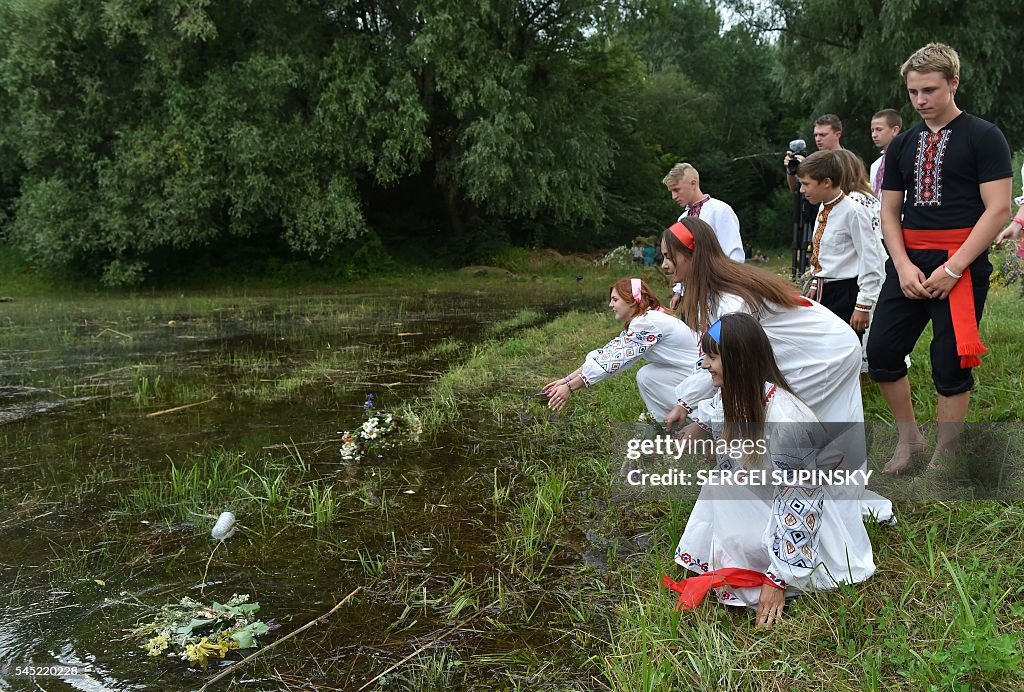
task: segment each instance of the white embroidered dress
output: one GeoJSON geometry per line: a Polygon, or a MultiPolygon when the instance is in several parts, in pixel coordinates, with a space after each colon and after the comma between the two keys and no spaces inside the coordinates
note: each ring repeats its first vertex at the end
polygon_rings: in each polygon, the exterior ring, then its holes
{"type": "MultiPolygon", "coordinates": [[[[813,300],[805,299],[806,305],[790,308],[775,308],[764,313],[759,320],[771,344],[780,370],[792,390],[820,421],[836,432],[836,443],[847,456],[846,468],[859,468],[851,460],[861,460],[865,468],[867,456],[860,378],[862,346],[853,329],[829,310],[813,300]]],[[[698,359],[697,371],[676,386],[676,402],[686,410],[690,417],[707,429],[708,407],[716,391],[709,373],[701,368],[698,359]]],[[[893,519],[891,502],[870,490],[865,490],[860,494],[864,516],[887,522],[893,519]]],[[[718,304],[711,312],[712,324],[726,313],[752,313],[746,303],[735,294],[722,294],[718,304]]]]}
{"type": "MultiPolygon", "coordinates": [[[[849,487],[810,484],[774,484],[766,483],[704,484],[673,557],[677,563],[698,575],[721,568],[742,568],[764,573],[789,596],[835,588],[841,583],[857,583],[868,579],[875,571],[871,545],[861,517],[861,503],[850,499],[849,487]]],[[[792,394],[766,383],[766,429],[771,463],[719,455],[716,469],[737,471],[763,468],[769,480],[773,470],[833,469],[842,453],[828,446],[824,430],[808,407],[792,394]]],[[[720,602],[730,605],[757,606],[761,587],[737,588],[726,586],[714,590],[720,602]]],[[[710,428],[716,440],[721,436],[724,418],[720,394],[716,394],[708,408],[710,428]]]]}
{"type": "MultiPolygon", "coordinates": [[[[791,308],[771,308],[758,318],[772,346],[776,360],[791,389],[806,403],[822,422],[863,422],[860,380],[861,344],[851,327],[815,301],[806,300],[807,305],[791,308]]],[[[685,408],[692,418],[697,419],[699,405],[713,396],[716,390],[707,371],[698,368],[694,375],[683,380],[676,388],[677,402],[685,408]]],[[[710,324],[729,313],[752,313],[749,307],[738,295],[722,294],[717,306],[713,306],[710,315],[710,324]]]]}
{"type": "Polygon", "coordinates": [[[582,366],[581,379],[588,386],[624,370],[641,358],[649,362],[637,371],[636,377],[640,394],[652,415],[661,422],[676,403],[675,388],[681,381],[694,372],[698,356],[698,341],[696,333],[676,317],[651,309],[631,320],[628,327],[603,347],[590,352],[582,366]]]}

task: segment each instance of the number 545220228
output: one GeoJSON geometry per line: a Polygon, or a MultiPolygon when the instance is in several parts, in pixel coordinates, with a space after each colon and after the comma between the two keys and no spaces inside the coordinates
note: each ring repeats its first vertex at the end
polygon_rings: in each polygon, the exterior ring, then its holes
{"type": "Polygon", "coordinates": [[[59,665],[42,665],[24,664],[14,666],[9,670],[13,673],[13,677],[23,678],[44,677],[59,677],[76,676],[84,672],[84,669],[77,666],[59,665]]]}

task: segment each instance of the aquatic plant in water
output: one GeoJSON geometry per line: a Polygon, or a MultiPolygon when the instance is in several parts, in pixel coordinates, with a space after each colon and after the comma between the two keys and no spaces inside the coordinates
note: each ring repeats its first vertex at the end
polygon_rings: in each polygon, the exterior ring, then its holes
{"type": "Polygon", "coordinates": [[[417,442],[423,431],[422,421],[412,410],[407,408],[398,413],[374,412],[372,393],[363,408],[367,413],[367,417],[360,427],[353,431],[339,431],[343,443],[340,451],[343,461],[360,461],[365,455],[392,448],[402,442],[417,442]]]}
{"type": "Polygon", "coordinates": [[[133,632],[136,636],[148,638],[143,647],[151,657],[165,654],[182,658],[192,665],[206,665],[211,658],[223,658],[232,650],[251,648],[257,646],[256,638],[276,628],[276,624],[263,622],[253,616],[260,608],[259,603],[248,603],[248,595],[234,594],[225,604],[214,602],[208,606],[188,597],[182,598],[178,603],[164,605],[157,612],[152,621],[136,628],[133,632]]]}

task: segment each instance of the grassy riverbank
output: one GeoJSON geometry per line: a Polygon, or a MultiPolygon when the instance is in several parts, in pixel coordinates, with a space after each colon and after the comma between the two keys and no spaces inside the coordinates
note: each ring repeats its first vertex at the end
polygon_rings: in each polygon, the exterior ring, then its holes
{"type": "MultiPolygon", "coordinates": [[[[201,580],[212,599],[250,592],[288,634],[321,614],[357,586],[363,590],[330,621],[245,666],[225,688],[356,689],[666,690],[671,689],[1020,689],[1024,503],[970,502],[897,503],[898,525],[870,529],[879,571],[868,583],[791,602],[781,626],[770,632],[755,631],[749,615],[708,604],[680,617],[660,575],[682,575],[670,559],[691,507],[685,500],[620,499],[611,437],[636,421],[643,408],[631,372],[576,394],[563,414],[552,414],[535,394],[544,383],[575,368],[587,351],[606,342],[619,328],[604,307],[610,283],[634,268],[596,266],[582,259],[523,252],[506,256],[498,269],[381,276],[326,289],[253,287],[79,296],[46,294],[5,304],[0,343],[8,355],[6,423],[0,434],[0,573],[19,587],[0,599],[0,636],[20,658],[71,648],[93,658],[104,679],[168,690],[196,689],[215,672],[148,655],[124,633],[165,602],[195,594],[201,580]],[[344,464],[337,431],[358,427],[369,391],[382,411],[414,407],[426,428],[420,442],[344,464]],[[236,512],[242,530],[212,558],[208,527],[224,508],[236,512]]],[[[1022,336],[1016,288],[993,291],[982,334],[992,352],[979,371],[972,420],[1024,421],[1022,336]]],[[[911,371],[918,410],[925,421],[935,408],[923,338],[911,371]]],[[[883,429],[888,417],[874,385],[865,384],[866,412],[883,429]]]]}
{"type": "MultiPolygon", "coordinates": [[[[784,622],[770,632],[755,630],[750,614],[708,604],[682,616],[672,611],[673,600],[660,585],[661,574],[680,575],[671,557],[691,505],[672,501],[612,503],[609,423],[634,421],[643,408],[630,375],[617,377],[575,396],[564,415],[554,415],[527,397],[545,382],[574,368],[583,354],[616,329],[606,316],[574,313],[510,339],[490,343],[440,379],[424,410],[436,426],[457,426],[469,411],[482,409],[498,426],[516,429],[521,450],[499,473],[519,479],[505,495],[515,505],[510,514],[532,520],[509,524],[513,543],[527,549],[494,553],[499,565],[515,570],[544,593],[543,608],[573,648],[594,686],[620,690],[715,689],[1019,689],[1024,682],[1020,665],[1024,610],[1020,585],[1024,572],[1024,503],[941,501],[897,504],[898,525],[870,528],[878,571],[869,582],[832,593],[800,598],[788,605],[784,622]],[[553,560],[582,536],[603,554],[599,563],[569,564],[553,560]]],[[[1018,421],[1024,416],[1020,382],[1024,328],[1016,317],[1020,304],[1013,289],[993,292],[983,334],[992,352],[981,369],[971,419],[1018,421]]],[[[922,421],[932,416],[934,395],[927,370],[927,340],[923,340],[913,356],[912,380],[922,421]]],[[[864,390],[869,418],[887,419],[877,388],[868,383],[864,390]]]]}

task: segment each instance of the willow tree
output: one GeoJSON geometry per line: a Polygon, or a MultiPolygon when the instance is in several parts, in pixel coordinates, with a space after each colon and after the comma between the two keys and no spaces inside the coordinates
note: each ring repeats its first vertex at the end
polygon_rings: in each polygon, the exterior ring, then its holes
{"type": "Polygon", "coordinates": [[[601,3],[589,0],[542,2],[527,0],[402,0],[393,3],[157,0],[4,0],[0,2],[0,151],[8,160],[0,170],[11,211],[11,237],[42,264],[88,267],[113,284],[139,281],[167,249],[185,250],[236,238],[277,238],[293,250],[318,257],[367,230],[365,188],[430,184],[448,211],[445,232],[457,235],[476,217],[559,222],[571,226],[598,223],[606,206],[601,187],[586,183],[608,177],[616,150],[611,132],[620,107],[615,96],[634,66],[629,54],[603,36],[598,25],[601,3]]]}

